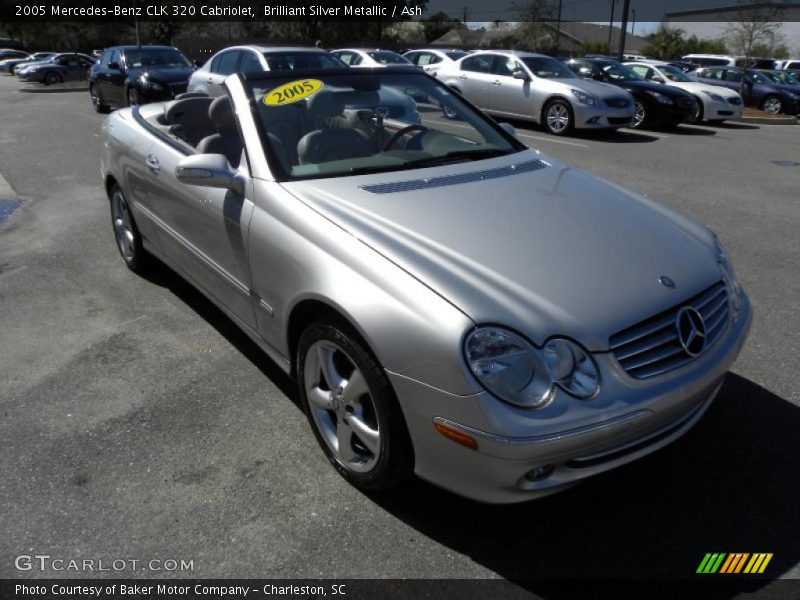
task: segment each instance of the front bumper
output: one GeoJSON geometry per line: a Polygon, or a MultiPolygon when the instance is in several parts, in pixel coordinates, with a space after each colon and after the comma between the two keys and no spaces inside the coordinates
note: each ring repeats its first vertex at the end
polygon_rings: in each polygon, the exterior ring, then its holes
{"type": "Polygon", "coordinates": [[[634,106],[632,102],[628,108],[617,108],[605,106],[596,107],[573,103],[574,125],[575,129],[604,129],[626,127],[632,125],[634,114],[634,106]]]}
{"type": "Polygon", "coordinates": [[[511,407],[485,392],[469,396],[456,396],[393,373],[389,375],[402,407],[415,449],[415,471],[420,477],[465,497],[488,503],[514,503],[545,496],[563,490],[582,479],[630,462],[669,444],[691,428],[702,416],[718,393],[727,372],[738,355],[747,335],[752,317],[747,297],[737,320],[730,323],[726,332],[707,352],[685,367],[651,380],[635,380],[626,375],[609,353],[595,354],[601,373],[601,392],[590,401],[575,400],[561,393],[548,408],[533,411],[511,407]],[[434,427],[435,423],[444,424],[476,439],[477,450],[458,444],[440,434],[434,427]],[[548,467],[548,476],[531,481],[525,477],[533,468],[548,467]]]}
{"type": "Polygon", "coordinates": [[[734,105],[728,102],[721,102],[710,100],[704,102],[704,111],[703,118],[707,120],[737,120],[741,119],[743,108],[743,104],[734,105]]]}

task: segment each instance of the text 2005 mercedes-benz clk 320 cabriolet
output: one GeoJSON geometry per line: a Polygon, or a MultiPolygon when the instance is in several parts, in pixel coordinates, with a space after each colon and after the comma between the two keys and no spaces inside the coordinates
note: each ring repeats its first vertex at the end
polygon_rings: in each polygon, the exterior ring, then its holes
{"type": "Polygon", "coordinates": [[[226,79],[227,95],[214,99],[195,95],[116,112],[105,122],[102,167],[118,247],[128,267],[139,272],[154,255],[202,290],[298,382],[301,399],[318,442],[334,466],[356,486],[374,490],[397,484],[412,473],[462,495],[487,502],[515,502],[543,496],[664,447],[692,427],[714,399],[747,334],[752,312],[721,244],[708,228],[667,208],[532,150],[440,83],[413,68],[235,74],[226,79]],[[416,111],[400,110],[385,98],[412,98],[416,111]]]}

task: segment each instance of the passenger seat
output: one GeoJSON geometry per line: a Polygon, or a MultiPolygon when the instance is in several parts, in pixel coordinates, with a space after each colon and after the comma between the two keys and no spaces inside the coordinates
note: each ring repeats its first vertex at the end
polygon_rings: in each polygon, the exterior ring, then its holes
{"type": "Polygon", "coordinates": [[[212,100],[208,109],[208,116],[213,123],[217,132],[202,139],[197,146],[197,152],[204,154],[220,154],[225,155],[232,167],[238,167],[240,162],[243,149],[243,141],[237,125],[235,115],[229,97],[225,95],[212,100]]]}

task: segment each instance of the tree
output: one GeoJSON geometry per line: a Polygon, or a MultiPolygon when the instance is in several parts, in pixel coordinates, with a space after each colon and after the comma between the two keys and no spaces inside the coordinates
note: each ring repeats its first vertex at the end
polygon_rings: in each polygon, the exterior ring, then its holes
{"type": "Polygon", "coordinates": [[[437,40],[451,30],[457,20],[455,20],[445,13],[440,11],[426,18],[423,22],[425,37],[427,43],[437,40]]]}
{"type": "Polygon", "coordinates": [[[512,2],[512,8],[517,12],[519,23],[514,36],[520,47],[533,51],[540,51],[551,48],[554,43],[554,26],[557,11],[554,0],[527,0],[523,2],[512,2]]]}
{"type": "Polygon", "coordinates": [[[648,43],[642,50],[642,54],[665,60],[672,60],[680,57],[685,54],[686,43],[683,37],[685,32],[679,28],[666,27],[662,25],[658,31],[648,36],[648,43]]]}
{"type": "Polygon", "coordinates": [[[583,44],[580,48],[580,54],[585,56],[591,54],[606,55],[610,55],[611,53],[608,43],[606,42],[591,41],[583,44]]]}
{"type": "Polygon", "coordinates": [[[769,54],[783,42],[780,32],[785,11],[781,8],[770,5],[757,4],[745,5],[739,0],[740,6],[733,19],[729,21],[725,29],[726,38],[729,46],[733,52],[744,57],[748,64],[754,55],[754,49],[758,47],[767,48],[769,54]]]}
{"type": "Polygon", "coordinates": [[[714,40],[700,39],[695,35],[691,35],[686,41],[684,54],[693,54],[697,53],[714,54],[728,54],[728,50],[724,41],[722,40],[714,40]]]}

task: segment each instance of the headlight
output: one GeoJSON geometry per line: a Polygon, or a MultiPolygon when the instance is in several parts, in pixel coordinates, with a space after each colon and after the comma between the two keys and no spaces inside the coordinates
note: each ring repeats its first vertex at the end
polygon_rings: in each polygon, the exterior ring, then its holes
{"type": "Polygon", "coordinates": [[[662,104],[666,104],[670,105],[673,104],[673,100],[670,97],[655,91],[648,90],[648,94],[655,98],[658,102],[662,104]]]}
{"type": "Polygon", "coordinates": [[[714,235],[717,257],[717,262],[722,273],[723,281],[727,289],[733,316],[737,316],[742,307],[742,294],[741,287],[736,278],[734,270],[728,254],[726,250],[716,235],[714,235]]]}
{"type": "Polygon", "coordinates": [[[578,345],[568,340],[561,338],[555,338],[546,343],[543,350],[546,362],[554,382],[565,391],[578,398],[584,399],[592,397],[598,391],[599,375],[594,363],[587,353],[578,345]]]}
{"type": "Polygon", "coordinates": [[[704,93],[708,96],[714,101],[717,102],[724,103],[725,101],[723,97],[713,92],[707,90],[703,90],[704,93]]]}
{"type": "Polygon", "coordinates": [[[554,339],[548,342],[543,349],[536,348],[521,336],[504,328],[490,326],[477,329],[467,336],[464,350],[469,368],[483,386],[499,398],[511,404],[527,408],[540,408],[548,404],[552,398],[555,384],[577,398],[589,398],[597,392],[599,377],[595,365],[587,353],[576,344],[564,339],[554,339]]]}
{"type": "Polygon", "coordinates": [[[575,96],[579,103],[591,106],[597,106],[598,102],[596,98],[579,90],[575,89],[571,89],[571,93],[575,96]]]}
{"type": "Polygon", "coordinates": [[[800,95],[790,92],[786,92],[787,96],[791,99],[796,101],[799,100],[800,100],[800,95]]]}

